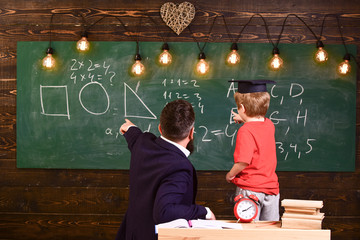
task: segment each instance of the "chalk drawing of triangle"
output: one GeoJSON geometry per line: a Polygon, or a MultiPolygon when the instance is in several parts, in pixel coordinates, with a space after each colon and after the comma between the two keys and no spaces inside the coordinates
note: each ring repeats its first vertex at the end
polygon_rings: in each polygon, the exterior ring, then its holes
{"type": "Polygon", "coordinates": [[[158,119],[142,100],[133,89],[129,88],[131,87],[125,83],[124,84],[124,101],[125,117],[131,117],[149,119],[158,119]],[[127,98],[130,96],[126,94],[131,94],[136,97],[136,100],[138,100],[138,103],[131,102],[131,108],[128,108],[127,103],[128,103],[127,98]],[[142,107],[143,111],[141,111],[146,113],[142,115],[138,114],[131,114],[131,109],[137,109],[137,110],[142,107]],[[127,91],[127,89],[129,90],[131,91],[127,91]]]}

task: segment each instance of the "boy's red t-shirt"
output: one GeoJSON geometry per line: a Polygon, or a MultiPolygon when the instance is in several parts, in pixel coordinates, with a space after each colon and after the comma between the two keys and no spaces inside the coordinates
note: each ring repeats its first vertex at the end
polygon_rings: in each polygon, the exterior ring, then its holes
{"type": "Polygon", "coordinates": [[[267,118],[262,122],[246,122],[239,130],[237,134],[236,145],[234,153],[234,162],[244,162],[250,164],[238,174],[232,181],[235,184],[240,188],[257,192],[262,192],[266,194],[277,195],[279,192],[279,187],[278,178],[275,172],[277,163],[275,136],[275,127],[271,120],[267,118]]]}

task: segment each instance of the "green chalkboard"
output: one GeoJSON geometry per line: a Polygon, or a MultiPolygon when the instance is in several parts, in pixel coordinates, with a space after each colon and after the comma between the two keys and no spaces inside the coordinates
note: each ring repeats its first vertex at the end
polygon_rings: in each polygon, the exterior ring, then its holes
{"type": "MultiPolygon", "coordinates": [[[[129,118],[142,129],[159,135],[157,128],[159,121],[158,117],[164,105],[168,102],[179,98],[188,100],[194,107],[196,113],[195,138],[195,151],[190,158],[197,170],[228,170],[232,167],[236,135],[239,125],[232,122],[231,110],[236,107],[233,97],[235,87],[227,80],[238,79],[270,79],[278,82],[268,90],[271,94],[270,108],[267,115],[275,123],[278,161],[277,171],[353,171],[355,166],[356,74],[354,69],[348,76],[341,76],[336,73],[336,67],[344,55],[344,47],[340,45],[325,45],[330,57],[328,62],[323,65],[314,64],[313,55],[316,49],[314,44],[279,44],[281,55],[284,60],[284,68],[276,73],[268,69],[267,63],[271,56],[272,45],[263,43],[242,43],[238,45],[242,60],[238,66],[232,67],[225,64],[225,58],[229,51],[231,43],[207,43],[205,51],[210,67],[210,72],[204,77],[195,74],[194,68],[199,52],[197,44],[193,42],[169,42],[170,50],[173,55],[173,64],[168,67],[157,65],[156,60],[161,51],[162,42],[140,42],[140,51],[147,73],[141,77],[134,77],[129,74],[136,48],[136,42],[91,42],[91,51],[87,53],[80,53],[75,50],[75,42],[53,42],[54,54],[58,64],[56,69],[49,71],[42,69],[41,62],[47,48],[48,42],[18,42],[17,63],[17,166],[21,168],[66,168],[89,169],[128,169],[130,157],[125,140],[119,133],[119,129],[125,118],[129,118]]],[[[356,55],[356,45],[348,45],[349,52],[356,55]]]]}

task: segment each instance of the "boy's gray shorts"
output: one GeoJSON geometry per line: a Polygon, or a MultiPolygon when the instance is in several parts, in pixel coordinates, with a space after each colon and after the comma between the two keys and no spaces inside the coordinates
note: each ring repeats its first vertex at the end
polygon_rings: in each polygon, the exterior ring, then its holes
{"type": "Polygon", "coordinates": [[[258,204],[259,212],[255,220],[256,221],[260,220],[261,221],[279,221],[280,216],[279,210],[279,206],[280,194],[274,195],[269,195],[264,193],[247,190],[237,187],[235,192],[236,196],[240,194],[245,195],[243,196],[247,197],[252,194],[256,196],[259,200],[259,206],[258,204]]]}

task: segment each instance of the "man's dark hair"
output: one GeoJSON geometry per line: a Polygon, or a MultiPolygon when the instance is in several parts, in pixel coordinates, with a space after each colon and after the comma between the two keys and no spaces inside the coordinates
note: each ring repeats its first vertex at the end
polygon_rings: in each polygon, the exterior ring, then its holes
{"type": "Polygon", "coordinates": [[[191,129],[194,125],[195,119],[195,114],[192,106],[189,102],[179,99],[181,100],[176,100],[169,103],[165,106],[161,113],[160,118],[160,123],[162,131],[162,135],[166,138],[172,141],[176,142],[182,140],[187,137],[191,129]]]}

